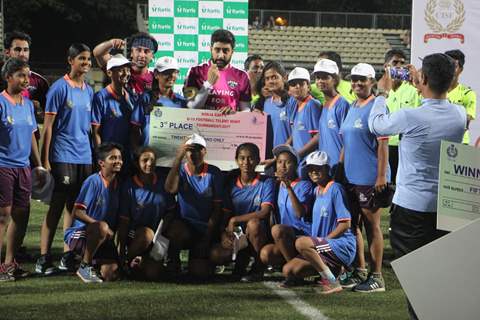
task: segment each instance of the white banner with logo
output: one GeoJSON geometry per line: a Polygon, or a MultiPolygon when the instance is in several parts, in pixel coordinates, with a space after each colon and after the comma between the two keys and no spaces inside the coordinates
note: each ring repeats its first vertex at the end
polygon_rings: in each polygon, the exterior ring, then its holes
{"type": "Polygon", "coordinates": [[[159,44],[159,50],[154,57],[173,56],[179,61],[180,73],[174,89],[177,92],[181,92],[185,78],[190,67],[208,61],[210,57],[210,36],[215,30],[222,28],[231,31],[235,36],[236,42],[235,51],[231,62],[235,67],[243,69],[243,64],[248,54],[248,0],[202,0],[198,1],[186,0],[149,0],[149,31],[157,40],[159,44]]]}
{"type": "MultiPolygon", "coordinates": [[[[479,34],[480,28],[480,0],[413,0],[412,26],[411,43],[411,56],[412,63],[418,67],[421,66],[421,58],[428,54],[455,49],[460,49],[466,56],[464,68],[460,78],[460,82],[470,87],[479,95],[480,93],[480,83],[479,79],[480,69],[480,65],[477,60],[478,55],[480,51],[480,38],[479,34]]],[[[480,147],[480,108],[477,107],[475,120],[470,123],[470,144],[480,147]]]]}

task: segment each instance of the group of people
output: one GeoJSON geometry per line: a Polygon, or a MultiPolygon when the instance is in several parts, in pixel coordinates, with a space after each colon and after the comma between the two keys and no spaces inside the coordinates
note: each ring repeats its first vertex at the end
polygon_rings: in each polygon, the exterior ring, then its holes
{"type": "Polygon", "coordinates": [[[457,82],[466,58],[459,49],[425,56],[420,72],[407,63],[402,50],[390,50],[385,57],[385,72],[377,82],[374,66],[361,62],[351,69],[348,81],[343,79],[341,58],[336,52],[321,52],[312,74],[305,68],[295,67],[289,74],[278,61],[265,62],[259,55],[251,55],[245,62],[245,72],[230,65],[236,38],[227,30],[220,29],[211,34],[211,60],[191,68],[185,81],[184,96],[172,91],[180,70],[174,57],[159,57],[152,72],[148,68],[158,47],[156,40],[147,33],[134,34],[129,40],[111,39],[96,46],[92,52],[85,44],[72,44],[66,53],[70,71],[45,90],[44,80],[28,68],[30,37],[16,31],[5,46],[7,57],[1,72],[7,86],[0,96],[0,248],[6,231],[6,255],[0,269],[0,280],[5,281],[23,277],[28,273],[14,260],[25,234],[30,208],[31,172],[42,183],[47,172],[53,176],[54,190],[41,230],[40,256],[35,267],[35,273],[47,275],[63,270],[75,271],[84,282],[99,282],[117,279],[122,275],[150,279],[181,271],[180,250],[189,249],[188,272],[198,276],[208,276],[216,265],[228,264],[235,257],[234,275],[243,281],[261,280],[267,266],[281,267],[284,275],[283,287],[300,285],[306,275],[319,275],[319,291],[332,294],[348,287],[361,293],[386,291],[382,275],[383,237],[380,225],[380,213],[394,181],[396,186],[391,215],[391,244],[398,257],[436,238],[435,218],[440,139],[461,142],[475,111],[475,92],[457,82]],[[155,168],[157,153],[149,145],[150,111],[157,105],[164,107],[219,110],[223,115],[238,112],[259,112],[268,115],[267,153],[264,159],[255,143],[244,142],[236,150],[237,171],[224,172],[204,161],[208,146],[203,136],[194,135],[181,144],[170,168],[155,168]],[[111,82],[96,94],[84,80],[91,67],[91,53],[111,82]],[[53,238],[63,212],[64,252],[58,267],[54,265],[50,254],[53,238]],[[149,255],[157,230],[170,241],[165,261],[157,261],[149,255]],[[43,141],[39,150],[37,118],[44,108],[43,141]],[[367,232],[370,273],[365,257],[362,227],[367,232]],[[237,254],[239,229],[247,244],[237,254]],[[260,163],[266,168],[262,175],[255,170],[260,163]],[[119,53],[129,47],[129,59],[119,53]]]}

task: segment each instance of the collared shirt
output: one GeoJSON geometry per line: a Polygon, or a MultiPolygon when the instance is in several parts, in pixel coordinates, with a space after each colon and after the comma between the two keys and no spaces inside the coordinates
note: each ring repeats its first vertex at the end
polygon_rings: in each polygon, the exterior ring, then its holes
{"type": "MultiPolygon", "coordinates": [[[[458,84],[454,89],[447,93],[447,98],[451,103],[462,106],[465,108],[467,114],[474,119],[476,115],[476,93],[469,87],[462,84],[458,84]]],[[[467,144],[470,142],[469,133],[467,130],[464,135],[463,142],[467,144]]]]}
{"type": "MultiPolygon", "coordinates": [[[[280,219],[280,223],[290,226],[309,234],[311,233],[311,223],[304,217],[298,218],[292,205],[286,186],[281,182],[279,189],[277,202],[280,219]]],[[[291,183],[292,188],[299,201],[305,208],[305,212],[310,212],[312,203],[312,192],[313,186],[309,181],[297,179],[291,183]]]]}
{"type": "Polygon", "coordinates": [[[319,101],[315,99],[311,96],[309,96],[303,101],[297,101],[297,107],[293,114],[292,123],[292,145],[294,149],[298,152],[311,140],[312,136],[318,133],[319,118],[322,112],[322,107],[319,101]]]}
{"type": "Polygon", "coordinates": [[[423,99],[420,107],[413,109],[406,108],[390,114],[387,113],[385,97],[377,97],[369,118],[369,129],[377,135],[388,135],[403,134],[399,146],[399,163],[396,181],[397,183],[393,203],[408,209],[423,212],[437,212],[438,177],[441,139],[453,142],[461,142],[466,126],[466,113],[464,108],[450,103],[446,100],[432,99],[423,99]]]}
{"type": "Polygon", "coordinates": [[[273,101],[273,97],[270,97],[265,100],[264,107],[264,111],[268,116],[267,139],[268,137],[267,145],[271,146],[271,149],[279,145],[286,143],[292,132],[291,123],[296,107],[297,102],[293,97],[289,97],[285,103],[273,101]]]}
{"type": "Polygon", "coordinates": [[[233,179],[227,186],[227,191],[225,194],[224,209],[232,212],[236,215],[241,215],[253,212],[260,211],[262,205],[270,205],[273,209],[275,201],[274,180],[271,178],[265,176],[257,175],[257,176],[250,185],[243,185],[239,176],[237,179],[233,179]]]}

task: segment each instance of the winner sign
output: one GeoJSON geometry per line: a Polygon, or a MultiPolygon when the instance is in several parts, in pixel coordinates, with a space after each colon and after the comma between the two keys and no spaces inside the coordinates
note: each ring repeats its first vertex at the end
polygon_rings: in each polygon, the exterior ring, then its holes
{"type": "Polygon", "coordinates": [[[210,110],[181,109],[162,107],[154,107],[150,115],[150,128],[149,137],[150,145],[158,151],[157,166],[171,167],[176,154],[177,147],[188,139],[189,135],[196,133],[204,137],[207,143],[207,162],[218,167],[223,171],[227,171],[237,168],[235,160],[235,150],[241,143],[250,142],[256,144],[260,150],[261,160],[265,159],[266,137],[266,129],[267,123],[266,116],[256,112],[240,112],[230,115],[223,115],[219,112],[210,110]]]}

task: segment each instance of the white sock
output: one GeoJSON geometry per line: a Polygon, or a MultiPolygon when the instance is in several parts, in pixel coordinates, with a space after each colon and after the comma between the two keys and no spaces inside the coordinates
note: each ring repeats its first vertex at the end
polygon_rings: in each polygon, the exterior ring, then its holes
{"type": "Polygon", "coordinates": [[[321,277],[324,279],[327,279],[330,283],[334,283],[336,282],[336,278],[335,277],[329,268],[327,268],[327,269],[321,272],[319,272],[321,277]]]}

